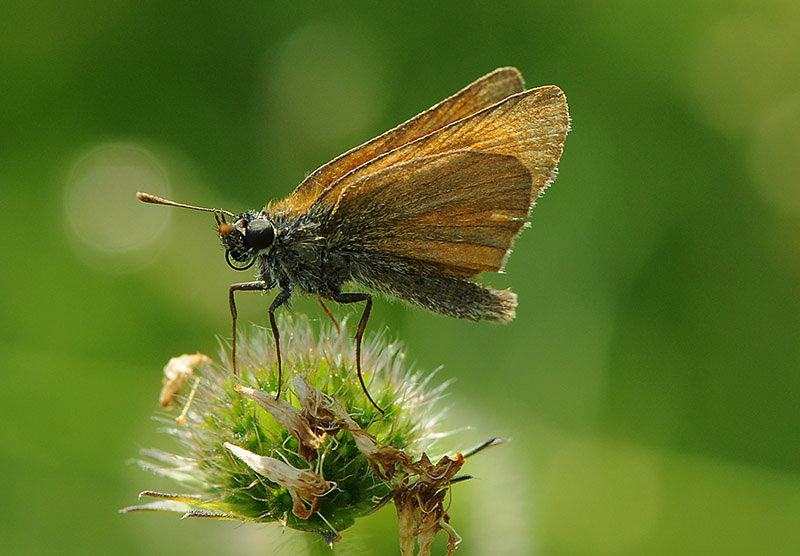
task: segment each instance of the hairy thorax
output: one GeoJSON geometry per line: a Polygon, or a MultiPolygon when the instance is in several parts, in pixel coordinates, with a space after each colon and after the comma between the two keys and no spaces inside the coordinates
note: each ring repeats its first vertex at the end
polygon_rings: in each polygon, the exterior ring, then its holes
{"type": "Polygon", "coordinates": [[[306,213],[299,216],[276,214],[269,215],[277,231],[275,242],[269,250],[258,257],[258,278],[272,285],[291,290],[298,289],[300,292],[330,297],[341,292],[342,285],[352,277],[347,256],[339,250],[335,239],[324,233],[323,216],[306,213]]]}

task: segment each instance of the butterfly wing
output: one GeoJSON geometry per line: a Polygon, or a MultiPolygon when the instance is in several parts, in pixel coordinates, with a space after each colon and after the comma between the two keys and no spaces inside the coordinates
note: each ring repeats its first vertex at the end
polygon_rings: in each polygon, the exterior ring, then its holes
{"type": "Polygon", "coordinates": [[[290,196],[274,205],[275,210],[289,210],[296,213],[305,212],[331,184],[359,166],[379,156],[454,122],[477,112],[523,90],[524,84],[519,71],[514,68],[507,67],[498,69],[480,78],[457,93],[393,129],[341,155],[309,175],[295,190],[290,196]]]}
{"type": "Polygon", "coordinates": [[[483,271],[499,271],[535,200],[554,178],[569,125],[569,117],[565,96],[558,87],[550,86],[522,92],[362,164],[329,186],[315,202],[320,206],[330,206],[329,229],[352,250],[381,253],[438,265],[454,276],[473,277],[483,271]]]}
{"type": "Polygon", "coordinates": [[[336,245],[351,251],[381,253],[445,266],[448,272],[460,277],[471,277],[482,271],[496,271],[501,268],[513,239],[524,225],[531,201],[531,180],[529,171],[516,158],[506,155],[466,150],[459,150],[414,159],[394,165],[367,176],[342,192],[330,228],[336,245]]]}

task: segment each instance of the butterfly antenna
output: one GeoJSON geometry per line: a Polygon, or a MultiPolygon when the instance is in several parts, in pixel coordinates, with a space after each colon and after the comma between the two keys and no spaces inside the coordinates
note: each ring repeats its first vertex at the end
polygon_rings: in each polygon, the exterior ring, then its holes
{"type": "Polygon", "coordinates": [[[141,201],[147,203],[160,205],[171,206],[206,212],[211,212],[217,214],[224,214],[232,217],[236,216],[232,212],[222,209],[202,207],[180,203],[166,199],[147,193],[137,192],[137,198],[141,201]]]}

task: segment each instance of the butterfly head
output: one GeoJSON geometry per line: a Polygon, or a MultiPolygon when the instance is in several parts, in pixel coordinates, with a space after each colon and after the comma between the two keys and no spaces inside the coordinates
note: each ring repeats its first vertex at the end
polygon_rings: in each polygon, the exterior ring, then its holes
{"type": "Polygon", "coordinates": [[[236,216],[231,224],[222,217],[218,217],[218,228],[220,239],[226,251],[226,261],[234,270],[246,270],[253,265],[259,252],[267,249],[272,246],[276,235],[274,226],[263,213],[251,211],[236,216]]]}

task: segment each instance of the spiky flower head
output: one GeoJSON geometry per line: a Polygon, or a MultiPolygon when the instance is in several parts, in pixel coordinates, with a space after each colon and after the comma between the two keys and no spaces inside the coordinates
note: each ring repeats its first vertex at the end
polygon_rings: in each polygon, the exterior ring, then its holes
{"type": "Polygon", "coordinates": [[[305,317],[285,317],[279,320],[285,368],[293,371],[283,388],[282,399],[276,399],[278,368],[270,335],[255,325],[244,332],[237,355],[240,375],[233,376],[229,352],[223,348],[218,364],[201,354],[174,357],[166,367],[160,403],[173,412],[159,415],[178,444],[173,454],[159,450],[145,450],[140,466],[176,481],[189,493],[173,494],[145,491],[140,495],[157,499],[122,511],[175,511],[186,515],[255,522],[279,522],[290,528],[319,534],[331,545],[357,519],[390,502],[396,504],[400,526],[399,537],[403,556],[413,554],[416,539],[420,555],[430,554],[430,544],[437,532],[444,529],[449,536],[448,551],[451,555],[459,539],[450,525],[444,506],[445,494],[464,462],[462,455],[429,459],[435,440],[443,435],[434,430],[441,415],[434,406],[445,386],[429,387],[431,375],[408,370],[400,345],[379,334],[366,340],[361,358],[368,388],[385,415],[370,404],[356,377],[353,339],[329,326],[317,333],[305,317]]]}

